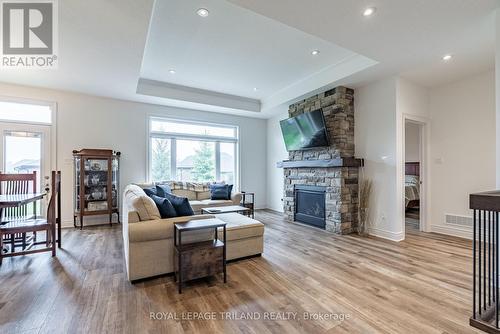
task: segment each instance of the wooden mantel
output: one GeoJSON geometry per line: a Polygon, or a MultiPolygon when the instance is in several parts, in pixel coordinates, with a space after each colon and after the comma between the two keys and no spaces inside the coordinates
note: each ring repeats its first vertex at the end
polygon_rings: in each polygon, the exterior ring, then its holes
{"type": "Polygon", "coordinates": [[[364,166],[364,160],[355,158],[335,158],[337,159],[319,160],[297,160],[299,161],[288,160],[277,162],[277,167],[280,168],[324,168],[347,167],[360,167],[364,166]]]}

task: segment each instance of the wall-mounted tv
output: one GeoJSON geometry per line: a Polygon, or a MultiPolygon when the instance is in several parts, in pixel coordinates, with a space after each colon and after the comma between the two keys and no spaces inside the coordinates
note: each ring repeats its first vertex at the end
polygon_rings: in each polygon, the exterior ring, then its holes
{"type": "Polygon", "coordinates": [[[322,110],[315,110],[317,111],[307,112],[291,118],[280,121],[280,124],[286,148],[289,151],[312,149],[312,148],[328,146],[328,136],[323,114],[322,110]]]}

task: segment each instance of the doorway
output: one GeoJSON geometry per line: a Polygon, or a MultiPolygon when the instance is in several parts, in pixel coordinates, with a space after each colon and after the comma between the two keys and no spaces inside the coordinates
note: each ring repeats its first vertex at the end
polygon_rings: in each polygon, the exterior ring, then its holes
{"type": "Polygon", "coordinates": [[[50,126],[9,123],[4,123],[0,122],[0,133],[3,145],[0,146],[0,169],[3,173],[20,174],[37,172],[37,190],[43,191],[48,183],[47,178],[50,174],[51,149],[50,148],[50,126]]]}
{"type": "MultiPolygon", "coordinates": [[[[55,105],[50,103],[20,99],[4,98],[0,98],[0,171],[3,173],[16,174],[37,173],[37,177],[36,190],[42,192],[49,187],[50,182],[50,173],[55,163],[54,151],[55,139],[54,135],[55,105]]],[[[36,213],[44,214],[43,210],[45,205],[38,206],[42,211],[36,213]]]]}
{"type": "Polygon", "coordinates": [[[414,233],[423,231],[422,220],[423,215],[422,187],[422,175],[424,159],[423,158],[423,123],[405,119],[404,162],[404,190],[403,194],[404,212],[405,234],[414,233]]]}

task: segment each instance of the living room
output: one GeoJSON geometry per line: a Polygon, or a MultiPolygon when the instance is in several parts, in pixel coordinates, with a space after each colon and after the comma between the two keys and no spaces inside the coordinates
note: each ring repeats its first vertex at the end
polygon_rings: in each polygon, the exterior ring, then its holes
{"type": "Polygon", "coordinates": [[[500,206],[494,194],[475,194],[499,188],[498,85],[500,13],[497,0],[470,2],[457,0],[429,1],[276,1],[72,0],[16,1],[2,0],[2,62],[0,68],[0,130],[3,140],[0,155],[0,332],[7,333],[267,332],[320,333],[327,332],[438,333],[498,332],[498,217],[500,206]],[[418,125],[418,158],[406,158],[407,123],[418,125]],[[409,179],[414,190],[413,198],[408,198],[409,179]],[[32,176],[30,187],[18,186],[32,176]]]}

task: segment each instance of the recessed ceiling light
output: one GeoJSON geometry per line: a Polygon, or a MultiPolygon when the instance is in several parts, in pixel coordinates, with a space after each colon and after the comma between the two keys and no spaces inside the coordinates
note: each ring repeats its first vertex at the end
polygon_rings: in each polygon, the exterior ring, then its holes
{"type": "Polygon", "coordinates": [[[210,14],[209,13],[208,9],[203,8],[199,8],[196,13],[201,17],[206,17],[210,14]]]}
{"type": "Polygon", "coordinates": [[[363,12],[363,16],[367,17],[373,15],[375,13],[376,9],[375,7],[368,7],[370,8],[366,8],[363,12]]]}
{"type": "Polygon", "coordinates": [[[170,74],[174,74],[177,72],[175,70],[171,69],[169,71],[170,74]]]}
{"type": "Polygon", "coordinates": [[[310,52],[312,53],[310,54],[315,55],[317,55],[321,52],[318,50],[314,50],[310,52]]]}
{"type": "Polygon", "coordinates": [[[442,60],[446,62],[451,60],[452,59],[452,55],[448,54],[446,56],[445,54],[442,58],[442,60]]]}
{"type": "Polygon", "coordinates": [[[258,91],[258,89],[259,88],[255,87],[254,86],[253,91],[257,92],[255,91],[258,91]]]}

